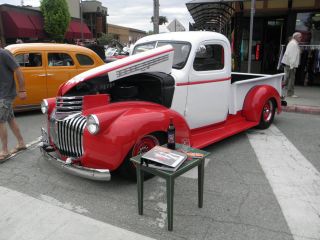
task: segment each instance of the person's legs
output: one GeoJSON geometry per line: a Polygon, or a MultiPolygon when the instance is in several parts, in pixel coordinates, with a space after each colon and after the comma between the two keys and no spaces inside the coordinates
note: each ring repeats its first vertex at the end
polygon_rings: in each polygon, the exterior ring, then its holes
{"type": "Polygon", "coordinates": [[[7,134],[6,123],[0,122],[0,137],[2,145],[2,150],[0,154],[1,156],[5,156],[5,155],[9,154],[8,147],[8,141],[7,143],[8,139],[7,134]]]}
{"type": "Polygon", "coordinates": [[[285,75],[284,76],[283,83],[282,83],[284,87],[283,88],[283,92],[282,96],[285,97],[287,96],[287,87],[289,79],[290,69],[290,67],[286,66],[284,66],[284,71],[285,75]]]}
{"type": "Polygon", "coordinates": [[[294,95],[294,89],[295,79],[295,75],[296,69],[290,69],[289,71],[289,75],[287,87],[287,96],[289,96],[289,97],[293,95],[294,95]]]}
{"type": "Polygon", "coordinates": [[[7,133],[6,124],[8,117],[8,108],[6,104],[4,99],[0,99],[0,137],[2,146],[2,150],[0,154],[0,157],[2,157],[8,154],[9,154],[8,147],[8,138],[7,133]]]}
{"type": "Polygon", "coordinates": [[[13,118],[8,122],[11,129],[13,133],[17,139],[18,143],[17,148],[25,148],[25,143],[20,131],[19,127],[15,119],[16,118],[13,118]]]}
{"type": "Polygon", "coordinates": [[[18,144],[14,150],[15,151],[17,151],[21,149],[21,148],[25,148],[25,144],[22,136],[18,125],[15,119],[12,105],[12,101],[6,100],[5,99],[4,104],[6,108],[6,120],[8,123],[12,131],[18,142],[18,144]]]}

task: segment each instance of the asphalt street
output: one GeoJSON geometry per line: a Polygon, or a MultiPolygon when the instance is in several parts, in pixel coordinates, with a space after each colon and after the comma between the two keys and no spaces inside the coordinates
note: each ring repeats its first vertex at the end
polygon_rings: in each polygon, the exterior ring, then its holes
{"type": "MultiPolygon", "coordinates": [[[[153,178],[145,182],[144,197],[144,216],[138,215],[136,184],[114,176],[110,182],[96,182],[83,179],[62,172],[42,159],[36,142],[40,134],[40,127],[45,124],[44,117],[38,112],[18,114],[17,118],[27,142],[31,143],[29,148],[0,165],[0,240],[43,239],[197,239],[205,240],[218,239],[296,240],[320,239],[320,127],[320,116],[295,113],[283,113],[277,117],[271,128],[264,131],[252,129],[205,148],[210,154],[206,160],[204,194],[204,205],[202,209],[197,208],[197,181],[195,172],[190,172],[176,180],[175,188],[173,232],[167,232],[167,225],[165,182],[159,178],[153,178]]],[[[15,146],[12,135],[10,135],[10,148],[15,146]]]]}

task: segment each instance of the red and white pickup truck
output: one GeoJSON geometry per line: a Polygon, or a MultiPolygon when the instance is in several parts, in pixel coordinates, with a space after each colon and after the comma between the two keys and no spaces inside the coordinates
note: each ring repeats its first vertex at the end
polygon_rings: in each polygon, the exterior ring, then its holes
{"type": "Polygon", "coordinates": [[[135,177],[135,168],[128,159],[133,156],[147,151],[156,145],[166,143],[166,130],[172,117],[176,130],[176,141],[197,148],[202,148],[252,127],[267,128],[272,122],[276,111],[281,113],[281,85],[283,74],[270,75],[231,73],[231,51],[228,39],[219,33],[207,32],[181,32],[147,36],[136,43],[131,56],[87,71],[76,76],[61,86],[57,97],[43,100],[41,108],[43,113],[47,115],[48,122],[47,129],[42,129],[43,141],[41,149],[44,157],[70,173],[90,179],[105,181],[110,179],[113,172],[118,171],[128,177],[135,177]]]}

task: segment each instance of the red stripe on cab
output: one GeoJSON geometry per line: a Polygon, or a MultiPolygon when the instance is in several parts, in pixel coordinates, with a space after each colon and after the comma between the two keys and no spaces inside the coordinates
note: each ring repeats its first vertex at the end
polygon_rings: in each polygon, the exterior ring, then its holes
{"type": "Polygon", "coordinates": [[[205,80],[199,81],[187,82],[177,83],[176,86],[182,86],[191,85],[204,84],[208,83],[217,82],[227,81],[231,80],[231,77],[227,77],[227,78],[216,79],[212,80],[205,80]]]}

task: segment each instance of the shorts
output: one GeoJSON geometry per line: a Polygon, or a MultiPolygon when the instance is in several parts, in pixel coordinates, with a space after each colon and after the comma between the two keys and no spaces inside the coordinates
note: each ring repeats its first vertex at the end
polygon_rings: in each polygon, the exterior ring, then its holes
{"type": "Polygon", "coordinates": [[[0,99],[0,123],[4,123],[9,121],[14,118],[14,114],[12,104],[12,100],[2,99],[0,99]]]}

